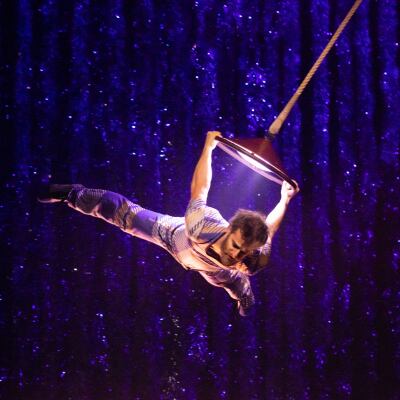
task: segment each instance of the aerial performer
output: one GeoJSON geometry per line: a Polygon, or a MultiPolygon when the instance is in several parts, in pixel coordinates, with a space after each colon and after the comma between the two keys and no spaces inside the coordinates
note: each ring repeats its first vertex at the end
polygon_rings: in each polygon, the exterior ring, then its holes
{"type": "Polygon", "coordinates": [[[271,253],[272,240],[283,219],[290,201],[299,191],[298,185],[294,187],[284,181],[281,188],[281,199],[267,217],[258,212],[239,208],[229,221],[225,220],[218,210],[207,205],[207,200],[212,178],[212,154],[217,144],[216,137],[222,137],[221,132],[211,131],[207,133],[203,150],[195,168],[191,184],[191,197],[184,217],[175,217],[155,212],[144,208],[121,195],[107,190],[91,189],[79,184],[51,184],[39,194],[38,200],[43,203],[63,203],[84,214],[99,218],[118,227],[130,235],[144,239],[165,249],[187,270],[196,271],[212,285],[224,288],[236,302],[240,315],[245,316],[255,301],[249,278],[266,267],[271,253]]]}
{"type": "Polygon", "coordinates": [[[61,202],[84,214],[100,218],[118,227],[127,233],[151,242],[167,250],[185,269],[196,271],[212,285],[224,288],[236,302],[240,315],[245,316],[255,301],[249,278],[265,268],[269,260],[273,238],[281,224],[290,202],[299,191],[299,185],[286,174],[271,145],[270,139],[276,136],[294,105],[360,5],[363,0],[355,0],[353,5],[304,79],[287,104],[268,129],[268,137],[263,139],[224,139],[220,132],[212,131],[208,132],[203,150],[195,168],[191,184],[191,197],[184,217],[175,217],[148,210],[132,202],[120,194],[105,190],[87,188],[79,184],[51,184],[39,195],[38,200],[44,203],[61,202]],[[281,184],[281,199],[267,217],[258,212],[243,209],[239,209],[229,221],[225,220],[217,210],[207,205],[207,200],[212,178],[212,154],[217,144],[229,154],[267,178],[281,184]]]}

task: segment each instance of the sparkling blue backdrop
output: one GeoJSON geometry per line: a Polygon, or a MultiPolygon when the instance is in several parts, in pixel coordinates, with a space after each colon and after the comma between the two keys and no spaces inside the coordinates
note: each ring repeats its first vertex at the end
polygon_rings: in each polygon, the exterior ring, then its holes
{"type": "MultiPolygon", "coordinates": [[[[251,279],[257,300],[253,316],[240,318],[225,291],[209,286],[201,277],[182,268],[163,250],[134,238],[101,221],[79,215],[63,205],[39,205],[35,200],[36,185],[47,182],[76,183],[117,191],[148,208],[173,215],[182,215],[188,202],[191,176],[208,130],[221,130],[226,137],[261,137],[317,57],[352,4],[352,0],[309,0],[89,1],[20,0],[0,2],[0,99],[1,253],[0,306],[1,312],[0,397],[6,399],[241,399],[399,399],[400,357],[399,205],[400,8],[398,0],[365,1],[290,115],[275,145],[288,171],[299,183],[303,191],[293,202],[274,244],[270,269],[251,279]]],[[[216,149],[214,159],[214,179],[209,203],[229,219],[236,208],[247,207],[269,212],[279,198],[279,186],[260,177],[216,149]]]]}

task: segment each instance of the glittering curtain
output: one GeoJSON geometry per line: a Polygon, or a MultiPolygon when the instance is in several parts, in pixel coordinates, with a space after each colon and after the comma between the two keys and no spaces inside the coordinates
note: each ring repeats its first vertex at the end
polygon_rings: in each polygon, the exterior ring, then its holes
{"type": "MultiPolygon", "coordinates": [[[[398,399],[400,373],[399,194],[399,126],[400,6],[396,0],[365,1],[292,112],[275,143],[288,172],[301,184],[302,192],[292,203],[274,243],[270,268],[251,279],[257,301],[252,316],[240,318],[225,291],[208,285],[198,274],[185,271],[163,250],[127,235],[100,220],[81,215],[62,205],[41,205],[34,200],[37,186],[47,182],[75,182],[116,191],[155,211],[182,216],[188,201],[191,176],[208,130],[220,129],[225,136],[260,137],[296,88],[350,7],[352,1],[303,0],[91,1],[0,1],[1,259],[1,307],[0,398],[9,399],[398,399]]],[[[280,188],[241,166],[217,149],[214,158],[214,176],[209,202],[228,219],[239,206],[269,212],[278,200],[280,188]]]]}

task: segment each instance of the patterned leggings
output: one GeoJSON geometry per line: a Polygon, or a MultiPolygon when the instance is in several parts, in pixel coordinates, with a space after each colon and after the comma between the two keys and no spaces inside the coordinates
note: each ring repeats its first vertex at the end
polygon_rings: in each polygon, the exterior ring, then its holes
{"type": "Polygon", "coordinates": [[[78,185],[69,192],[67,202],[70,207],[84,214],[99,218],[118,227],[125,232],[158,245],[162,247],[173,254],[174,253],[173,238],[173,234],[176,228],[184,224],[184,218],[180,217],[173,217],[148,210],[132,202],[120,194],[109,191],[98,189],[91,189],[78,185]]]}

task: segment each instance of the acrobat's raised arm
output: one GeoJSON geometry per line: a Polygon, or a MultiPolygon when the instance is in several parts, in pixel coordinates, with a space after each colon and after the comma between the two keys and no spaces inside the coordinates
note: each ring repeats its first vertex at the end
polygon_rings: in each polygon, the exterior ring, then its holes
{"type": "Polygon", "coordinates": [[[268,215],[266,219],[266,223],[268,227],[269,233],[268,238],[270,242],[278,229],[283,219],[290,201],[300,190],[298,186],[294,188],[288,183],[285,180],[282,185],[281,192],[281,199],[272,211],[268,215]]]}
{"type": "Polygon", "coordinates": [[[212,151],[216,148],[217,142],[215,139],[216,136],[222,136],[220,132],[214,131],[208,131],[204,147],[201,155],[196,166],[193,176],[191,184],[191,199],[199,199],[207,201],[208,193],[210,188],[212,177],[212,151]]]}

